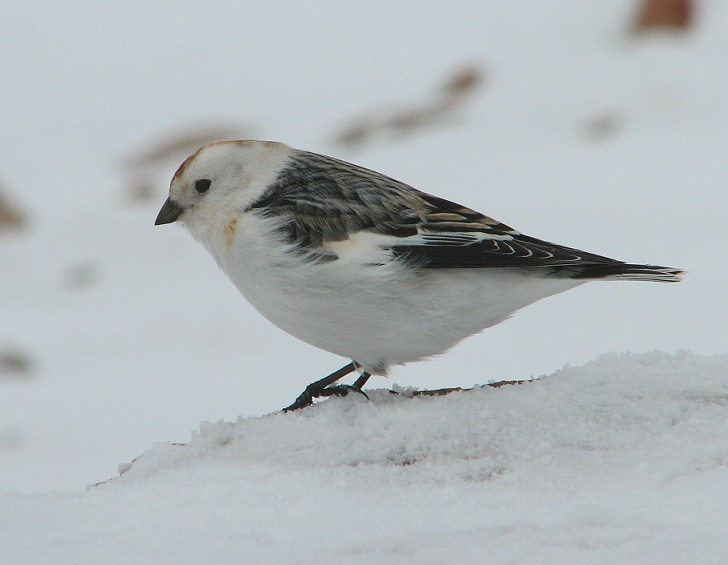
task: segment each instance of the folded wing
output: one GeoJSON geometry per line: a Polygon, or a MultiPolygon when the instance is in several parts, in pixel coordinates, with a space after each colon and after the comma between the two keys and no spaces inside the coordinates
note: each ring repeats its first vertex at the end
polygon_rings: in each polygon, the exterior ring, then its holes
{"type": "Polygon", "coordinates": [[[264,215],[279,217],[282,236],[297,249],[318,261],[321,257],[336,260],[331,243],[352,240],[361,232],[377,234],[380,248],[389,250],[393,258],[427,269],[454,268],[531,268],[544,270],[544,274],[580,279],[615,278],[672,282],[679,280],[680,270],[667,267],[631,264],[524,235],[510,227],[464,206],[431,195],[371,170],[321,155],[301,151],[295,153],[272,187],[250,209],[264,215]]]}

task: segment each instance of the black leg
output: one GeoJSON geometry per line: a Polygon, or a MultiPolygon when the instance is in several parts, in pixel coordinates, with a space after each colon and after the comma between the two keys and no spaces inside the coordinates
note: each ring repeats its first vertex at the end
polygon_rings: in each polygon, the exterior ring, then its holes
{"type": "Polygon", "coordinates": [[[355,392],[361,394],[366,398],[369,399],[368,395],[363,391],[361,390],[363,386],[367,381],[371,375],[364,371],[353,385],[335,385],[329,386],[321,390],[316,396],[326,397],[331,396],[345,396],[351,392],[355,392]]]}
{"type": "Polygon", "coordinates": [[[355,382],[352,386],[357,389],[361,390],[362,388],[366,383],[370,377],[371,375],[367,372],[363,372],[360,376],[355,382]]]}
{"type": "MultiPolygon", "coordinates": [[[[311,405],[314,397],[321,396],[324,389],[338,380],[357,369],[357,365],[352,362],[324,378],[314,382],[307,386],[303,393],[289,406],[283,409],[283,412],[295,410],[311,405]]],[[[357,382],[367,373],[363,373],[357,382]]]]}

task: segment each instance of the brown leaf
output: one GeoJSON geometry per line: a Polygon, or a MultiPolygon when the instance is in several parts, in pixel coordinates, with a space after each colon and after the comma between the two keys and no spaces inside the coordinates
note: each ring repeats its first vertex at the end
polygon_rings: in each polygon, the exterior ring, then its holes
{"type": "Polygon", "coordinates": [[[25,215],[20,210],[13,206],[6,196],[0,190],[0,228],[6,227],[7,228],[12,228],[16,229],[22,227],[25,223],[25,215]]]}
{"type": "Polygon", "coordinates": [[[692,0],[644,0],[639,11],[636,23],[637,30],[644,30],[650,28],[663,28],[682,29],[690,26],[693,17],[694,7],[692,0]]]}
{"type": "Polygon", "coordinates": [[[480,66],[469,65],[458,69],[449,76],[435,94],[421,101],[377,110],[370,110],[352,119],[335,137],[336,142],[346,145],[360,144],[380,132],[388,132],[398,134],[407,134],[418,128],[451,123],[452,112],[464,103],[466,98],[470,96],[484,80],[484,72],[480,66]]]}

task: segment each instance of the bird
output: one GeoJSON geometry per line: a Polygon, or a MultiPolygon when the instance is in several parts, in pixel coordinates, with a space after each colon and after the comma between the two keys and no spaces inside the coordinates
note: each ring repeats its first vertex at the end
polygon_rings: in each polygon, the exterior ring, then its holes
{"type": "Polygon", "coordinates": [[[173,175],[168,196],[156,218],[155,225],[181,222],[206,249],[248,302],[270,322],[306,343],[351,360],[346,366],[310,384],[285,411],[308,407],[317,398],[360,391],[371,375],[386,375],[391,367],[441,355],[465,338],[503,321],[524,306],[594,280],[621,280],[679,282],[683,270],[671,267],[629,263],[531,237],[463,205],[429,194],[378,172],[345,161],[271,141],[235,140],[207,144],[188,157],[173,175]],[[351,372],[360,374],[352,385],[335,384],[351,372]]]}

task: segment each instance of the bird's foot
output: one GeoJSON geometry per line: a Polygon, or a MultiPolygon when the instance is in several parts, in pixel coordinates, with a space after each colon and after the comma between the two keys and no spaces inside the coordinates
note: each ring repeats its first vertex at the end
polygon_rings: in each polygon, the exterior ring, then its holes
{"type": "Polygon", "coordinates": [[[334,383],[344,376],[354,371],[359,369],[359,364],[352,362],[324,378],[308,385],[302,394],[289,406],[283,409],[283,412],[297,410],[312,405],[314,398],[333,396],[344,396],[353,391],[363,394],[367,399],[369,398],[361,389],[370,377],[368,372],[362,372],[353,385],[334,385],[334,383]]]}
{"type": "Polygon", "coordinates": [[[342,397],[347,395],[351,392],[359,393],[369,400],[368,395],[356,386],[348,385],[335,385],[311,390],[309,386],[290,406],[283,409],[284,412],[292,411],[307,407],[313,404],[313,400],[317,398],[333,396],[338,396],[342,397]]]}
{"type": "Polygon", "coordinates": [[[312,405],[314,396],[307,388],[302,394],[298,396],[294,402],[290,405],[284,408],[283,407],[283,412],[287,412],[297,410],[312,405]]]}
{"type": "Polygon", "coordinates": [[[367,394],[359,388],[355,386],[351,385],[333,385],[325,388],[321,390],[319,394],[315,395],[318,397],[339,396],[345,396],[352,392],[358,393],[364,396],[368,401],[369,399],[367,394]]]}

